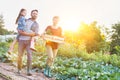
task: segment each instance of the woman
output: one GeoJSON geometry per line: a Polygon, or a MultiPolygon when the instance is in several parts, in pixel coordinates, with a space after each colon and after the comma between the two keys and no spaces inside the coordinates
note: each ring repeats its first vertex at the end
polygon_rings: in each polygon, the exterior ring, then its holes
{"type": "MultiPolygon", "coordinates": [[[[48,57],[46,61],[46,66],[44,71],[44,75],[48,76],[46,77],[51,77],[51,67],[53,64],[58,51],[59,43],[54,42],[50,41],[46,41],[46,49],[48,57]]],[[[59,17],[58,16],[54,16],[53,19],[53,24],[49,26],[47,26],[47,29],[46,27],[45,32],[46,34],[55,36],[62,37],[62,29],[59,25],[58,27],[59,17]]]]}

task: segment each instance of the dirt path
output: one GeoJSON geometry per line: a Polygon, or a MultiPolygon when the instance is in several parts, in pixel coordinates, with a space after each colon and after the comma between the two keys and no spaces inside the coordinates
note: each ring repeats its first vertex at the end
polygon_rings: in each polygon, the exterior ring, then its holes
{"type": "Polygon", "coordinates": [[[17,72],[16,69],[17,71],[16,67],[15,67],[9,63],[0,63],[0,75],[3,76],[3,77],[0,77],[0,80],[56,80],[53,78],[49,78],[45,77],[43,73],[32,72],[34,73],[33,74],[32,76],[27,76],[26,74],[26,70],[23,70],[21,74],[20,75],[15,72],[17,72]],[[5,79],[2,78],[4,77],[5,79]]]}
{"type": "Polygon", "coordinates": [[[0,77],[0,80],[7,80],[2,77],[0,77]]]}

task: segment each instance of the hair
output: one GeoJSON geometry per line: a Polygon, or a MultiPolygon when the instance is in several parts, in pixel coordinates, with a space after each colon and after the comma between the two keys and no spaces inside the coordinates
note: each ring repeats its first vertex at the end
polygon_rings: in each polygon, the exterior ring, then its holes
{"type": "Polygon", "coordinates": [[[35,9],[31,11],[31,15],[34,11],[39,12],[37,11],[39,10],[35,9]]]}
{"type": "Polygon", "coordinates": [[[54,16],[53,19],[55,18],[59,19],[59,16],[54,16]]]}
{"type": "Polygon", "coordinates": [[[22,12],[26,10],[27,9],[22,8],[19,13],[15,23],[16,25],[18,22],[19,17],[20,19],[21,13],[22,12]]]}

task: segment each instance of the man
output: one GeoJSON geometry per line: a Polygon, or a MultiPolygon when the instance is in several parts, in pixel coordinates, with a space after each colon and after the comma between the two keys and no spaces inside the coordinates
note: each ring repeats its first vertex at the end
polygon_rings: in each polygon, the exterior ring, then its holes
{"type": "Polygon", "coordinates": [[[32,62],[32,50],[30,48],[30,43],[31,37],[38,35],[39,26],[37,22],[36,21],[36,20],[38,16],[38,10],[32,10],[31,13],[31,19],[30,17],[27,21],[26,19],[26,26],[24,27],[28,28],[25,30],[31,30],[34,32],[28,33],[26,32],[28,31],[19,31],[21,30],[18,31],[20,35],[18,43],[18,73],[20,74],[22,67],[22,59],[25,48],[27,52],[27,75],[29,76],[33,75],[31,74],[32,62]]]}

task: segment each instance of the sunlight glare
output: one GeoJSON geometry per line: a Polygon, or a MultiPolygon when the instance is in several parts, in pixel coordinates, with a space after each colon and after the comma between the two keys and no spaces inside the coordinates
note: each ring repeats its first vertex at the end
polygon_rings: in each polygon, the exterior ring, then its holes
{"type": "Polygon", "coordinates": [[[77,29],[78,29],[80,25],[80,21],[78,20],[66,20],[68,21],[64,21],[64,23],[62,25],[63,30],[64,30],[77,31],[77,29]]]}

